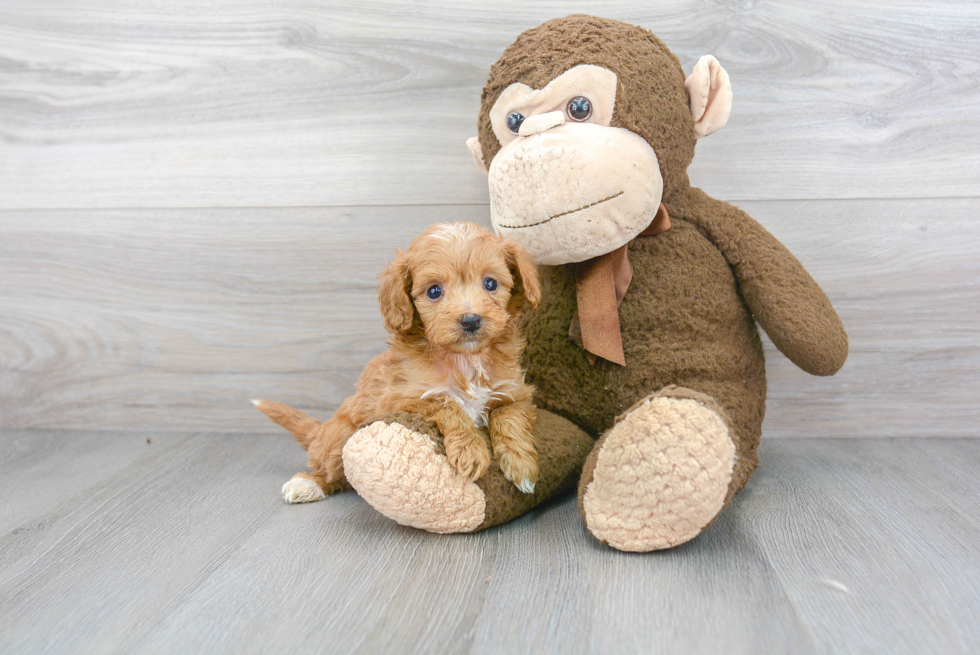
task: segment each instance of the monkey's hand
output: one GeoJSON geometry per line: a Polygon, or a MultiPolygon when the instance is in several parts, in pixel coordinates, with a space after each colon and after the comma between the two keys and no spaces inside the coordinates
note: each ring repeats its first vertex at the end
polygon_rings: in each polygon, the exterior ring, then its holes
{"type": "Polygon", "coordinates": [[[779,350],[804,371],[816,375],[833,375],[843,366],[848,354],[848,339],[842,323],[826,295],[793,254],[760,224],[736,207],[709,197],[698,188],[690,188],[682,201],[691,221],[704,231],[725,257],[735,274],[745,303],[779,350]]]}

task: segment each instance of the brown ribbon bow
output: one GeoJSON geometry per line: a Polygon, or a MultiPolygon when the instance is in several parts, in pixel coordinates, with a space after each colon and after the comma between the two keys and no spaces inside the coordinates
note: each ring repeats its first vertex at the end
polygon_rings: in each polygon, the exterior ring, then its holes
{"type": "MultiPolygon", "coordinates": [[[[628,248],[627,244],[613,251],[592,259],[573,265],[576,274],[577,312],[573,317],[569,332],[569,337],[576,341],[578,335],[590,361],[594,365],[597,356],[612,362],[625,366],[625,360],[618,311],[632,280],[633,270],[627,255],[628,248]]],[[[670,228],[669,216],[665,206],[661,203],[656,215],[648,227],[640,233],[639,237],[655,236],[670,228]]]]}

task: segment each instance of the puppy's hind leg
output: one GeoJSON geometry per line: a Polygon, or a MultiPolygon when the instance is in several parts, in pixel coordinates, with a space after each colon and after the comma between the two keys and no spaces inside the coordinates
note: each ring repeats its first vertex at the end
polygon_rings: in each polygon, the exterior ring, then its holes
{"type": "Polygon", "coordinates": [[[298,473],[284,484],[281,491],[285,501],[289,503],[303,503],[321,500],[330,494],[350,488],[342,483],[330,483],[323,476],[319,476],[308,473],[298,473]]]}
{"type": "Polygon", "coordinates": [[[312,435],[308,447],[310,473],[298,473],[282,487],[283,499],[291,503],[300,503],[318,501],[331,494],[352,489],[344,474],[342,457],[343,447],[357,427],[345,401],[330,420],[320,425],[312,435]]]}

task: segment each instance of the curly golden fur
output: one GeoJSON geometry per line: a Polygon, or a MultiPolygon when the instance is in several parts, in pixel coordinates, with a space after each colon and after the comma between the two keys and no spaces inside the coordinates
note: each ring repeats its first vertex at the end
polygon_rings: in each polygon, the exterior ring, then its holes
{"type": "Polygon", "coordinates": [[[539,472],[533,435],[535,412],[532,402],[533,388],[525,382],[520,360],[525,344],[515,321],[526,306],[536,309],[541,297],[537,271],[529,255],[515,241],[499,237],[472,223],[434,224],[397,255],[381,275],[378,292],[383,322],[390,335],[388,350],[369,362],[357,383],[357,392],[344,401],[330,420],[321,423],[282,403],[256,401],[256,407],[290,431],[309,453],[310,473],[297,474],[292,481],[314,481],[322,493],[289,494],[285,485],[284,494],[291,503],[321,499],[323,495],[349,488],[343,469],[342,448],[356,430],[384,414],[401,411],[416,413],[437,425],[443,435],[447,458],[456,470],[474,480],[480,477],[491,463],[491,448],[505,476],[526,494],[533,491],[539,472]],[[490,444],[480,428],[486,426],[490,444]]]}

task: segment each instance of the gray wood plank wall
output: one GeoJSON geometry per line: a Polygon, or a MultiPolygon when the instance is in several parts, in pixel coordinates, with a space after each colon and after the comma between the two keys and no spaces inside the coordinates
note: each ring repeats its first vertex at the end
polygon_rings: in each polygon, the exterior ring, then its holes
{"type": "Polygon", "coordinates": [[[691,0],[649,3],[317,2],[240,0],[233,3],[1,0],[0,5],[0,428],[267,431],[273,428],[246,401],[254,396],[276,397],[325,416],[337,405],[384,338],[373,293],[375,276],[392,252],[433,221],[488,219],[486,179],[473,168],[462,142],[474,132],[479,95],[490,65],[521,30],[578,9],[651,27],[678,55],[688,70],[702,53],[716,54],[732,76],[736,101],[729,126],[701,142],[690,176],[709,193],[744,207],[793,250],[830,294],[852,336],[852,357],[838,377],[817,380],[799,371],[769,346],[770,400],[766,436],[977,436],[980,366],[980,4],[953,2],[890,3],[880,0],[816,3],[795,0],[708,6],[691,0]]]}

